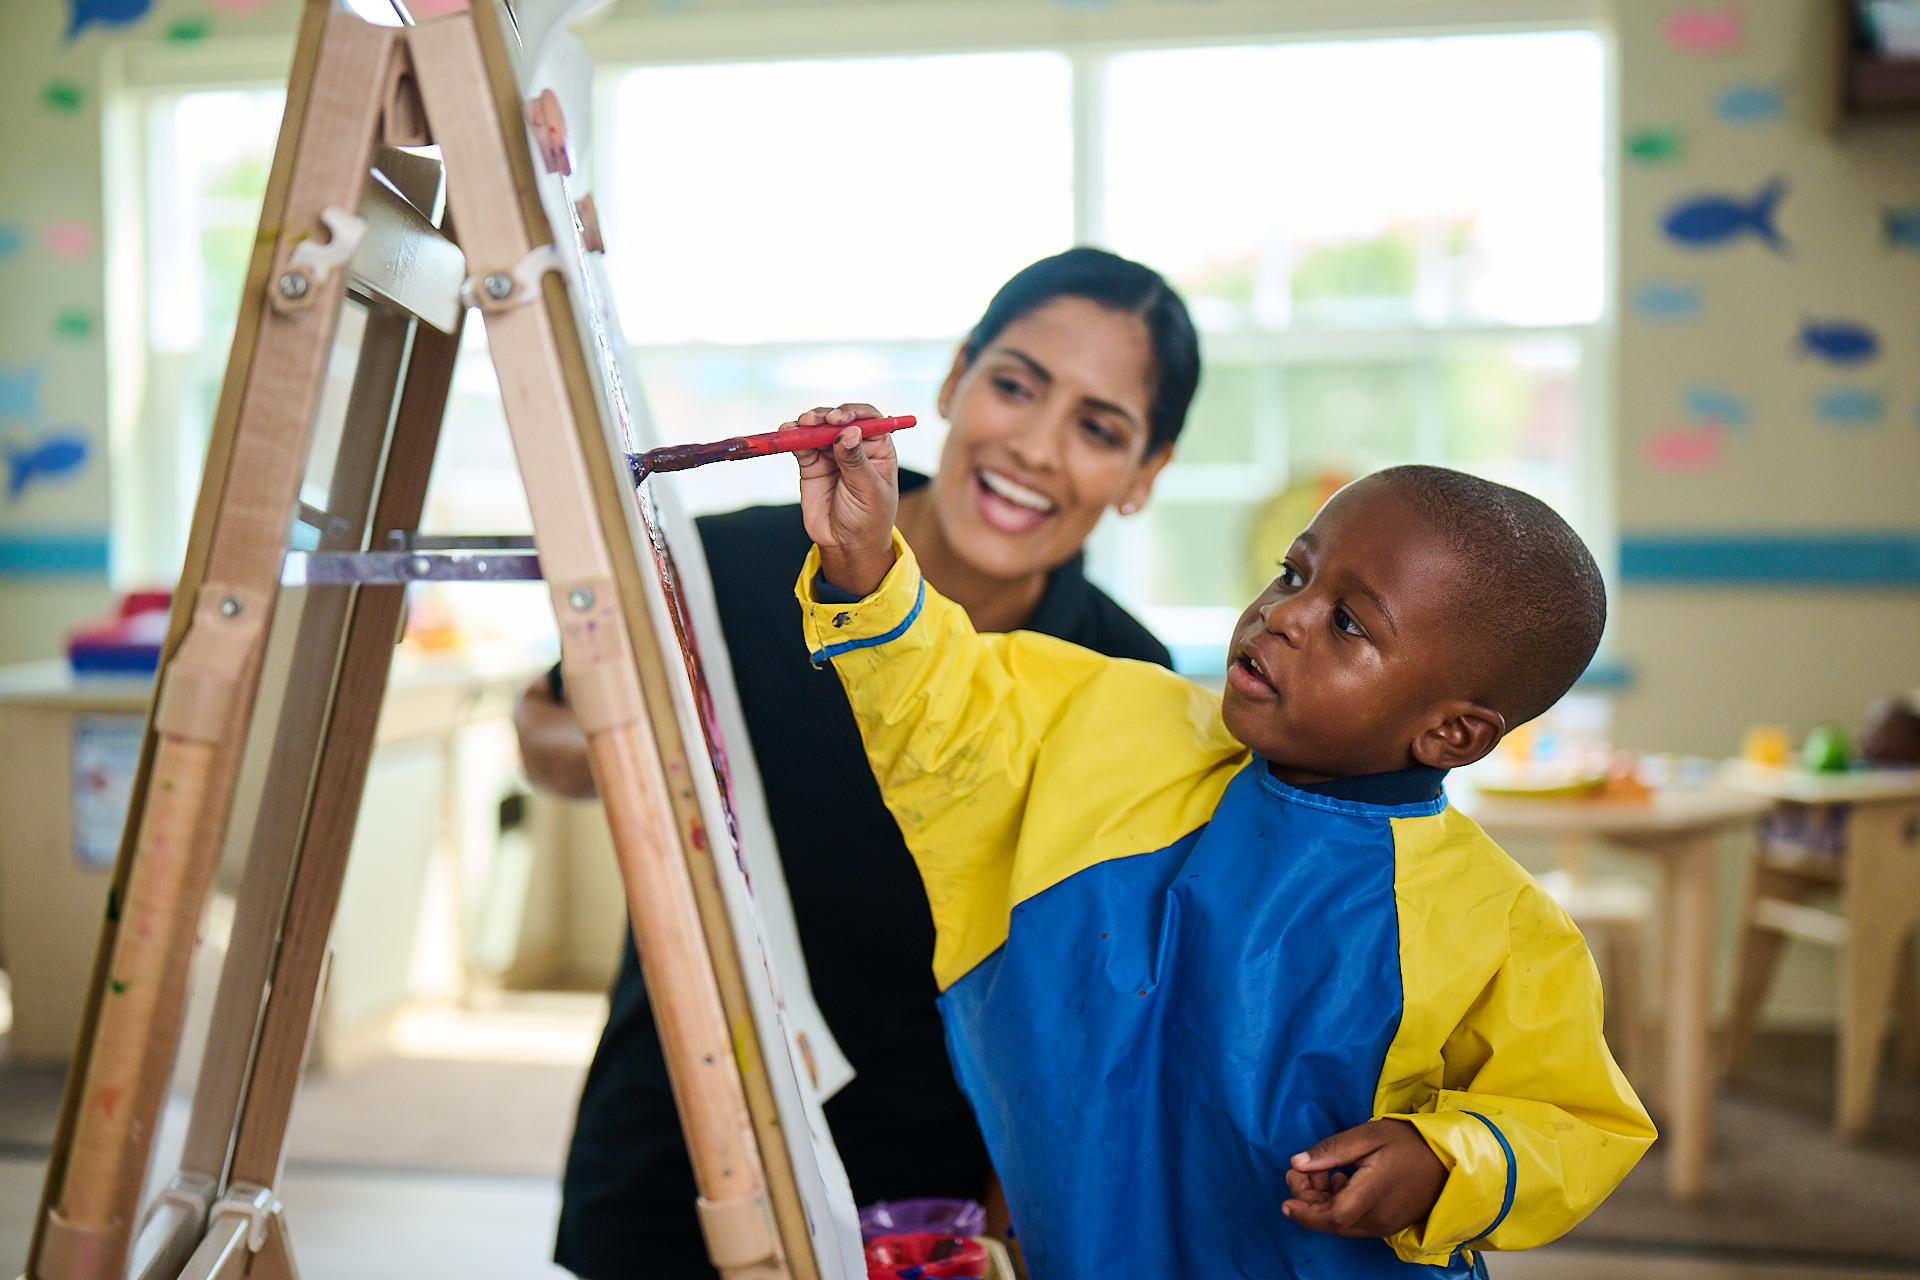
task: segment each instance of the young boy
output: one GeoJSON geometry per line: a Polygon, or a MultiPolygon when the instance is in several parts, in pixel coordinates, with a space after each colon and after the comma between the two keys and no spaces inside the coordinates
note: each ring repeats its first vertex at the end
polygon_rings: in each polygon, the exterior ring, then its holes
{"type": "Polygon", "coordinates": [[[934,969],[956,1074],[980,1121],[1029,1267],[1035,1278],[1485,1275],[1477,1250],[1527,1248],[1564,1234],[1604,1198],[1652,1143],[1655,1130],[1603,1045],[1598,980],[1580,935],[1553,902],[1441,793],[1444,771],[1483,758],[1507,731],[1555,703],[1591,659],[1605,619],[1602,580],[1577,536],[1542,503],[1508,488],[1435,467],[1398,467],[1352,484],[1329,501],[1237,625],[1223,701],[1166,672],[1030,634],[978,635],[959,608],[926,587],[892,523],[897,492],[892,446],[849,429],[832,448],[799,454],[804,521],[817,546],[798,582],[809,649],[841,673],[877,777],[923,876],[937,930],[934,969]]]}

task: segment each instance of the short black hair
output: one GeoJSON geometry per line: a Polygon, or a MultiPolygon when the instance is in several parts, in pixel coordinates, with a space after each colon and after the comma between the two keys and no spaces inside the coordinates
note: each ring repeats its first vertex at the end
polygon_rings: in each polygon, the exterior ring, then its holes
{"type": "Polygon", "coordinates": [[[1462,638],[1475,697],[1506,716],[1509,729],[1533,719],[1555,704],[1584,672],[1597,649],[1605,626],[1607,606],[1603,578],[1588,548],[1564,519],[1544,502],[1522,491],[1462,472],[1434,466],[1404,464],[1371,475],[1407,498],[1439,531],[1461,563],[1471,605],[1462,638]]]}
{"type": "Polygon", "coordinates": [[[1028,265],[1003,284],[965,340],[963,349],[969,363],[1010,324],[1060,296],[1081,297],[1116,311],[1137,316],[1147,328],[1154,357],[1154,391],[1149,410],[1147,457],[1173,444],[1181,432],[1199,380],[1201,361],[1196,332],[1185,304],[1161,275],[1145,265],[1101,249],[1079,246],[1028,265]]]}

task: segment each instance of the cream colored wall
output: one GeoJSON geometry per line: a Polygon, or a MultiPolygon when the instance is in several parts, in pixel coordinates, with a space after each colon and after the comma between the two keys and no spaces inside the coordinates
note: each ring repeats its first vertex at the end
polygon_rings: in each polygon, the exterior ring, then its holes
{"type": "MultiPolygon", "coordinates": [[[[1671,163],[1637,164],[1619,150],[1617,488],[1621,533],[1920,531],[1920,251],[1890,247],[1881,232],[1884,209],[1920,206],[1920,123],[1834,128],[1835,6],[1828,0],[1770,0],[1745,6],[1745,46],[1706,57],[1677,49],[1662,34],[1675,5],[1625,2],[1616,5],[1621,129],[1677,129],[1684,147],[1671,163]],[[1748,200],[1776,175],[1789,184],[1777,220],[1788,249],[1778,254],[1751,237],[1710,251],[1676,248],[1659,229],[1667,209],[1689,196],[1720,191],[1748,200]],[[1689,423],[1686,389],[1701,383],[1719,385],[1751,402],[1752,425],[1724,433],[1720,462],[1686,474],[1654,467],[1647,452],[1658,434],[1689,423]],[[1797,350],[1796,336],[1807,319],[1863,322],[1879,333],[1884,354],[1856,371],[1834,368],[1797,350]],[[1820,424],[1811,405],[1816,393],[1844,385],[1885,395],[1885,421],[1848,430],[1820,424]],[[1692,322],[1656,323],[1636,310],[1635,293],[1653,281],[1671,281],[1699,290],[1699,317],[1692,322]],[[1715,113],[1718,95],[1739,84],[1783,91],[1786,113],[1776,121],[1734,124],[1715,113]]],[[[1853,726],[1874,696],[1920,684],[1920,592],[1643,585],[1629,582],[1616,595],[1612,644],[1638,677],[1617,703],[1617,736],[1636,747],[1726,755],[1753,722],[1784,722],[1798,733],[1826,720],[1853,726]]]]}

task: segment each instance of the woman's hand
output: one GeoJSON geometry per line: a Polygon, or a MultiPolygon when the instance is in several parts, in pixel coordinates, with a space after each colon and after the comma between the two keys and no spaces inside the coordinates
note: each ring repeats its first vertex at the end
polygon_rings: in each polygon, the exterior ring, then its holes
{"type": "Polygon", "coordinates": [[[1336,1235],[1360,1237],[1386,1237],[1427,1218],[1446,1183],[1447,1171],[1412,1124],[1399,1119],[1383,1119],[1364,1124],[1321,1140],[1308,1151],[1294,1156],[1286,1176],[1293,1197],[1281,1206],[1286,1216],[1298,1225],[1336,1235]],[[1335,1170],[1352,1166],[1352,1175],[1335,1170]]]}
{"type": "Polygon", "coordinates": [[[799,466],[801,507],[806,531],[821,551],[823,579],[839,589],[863,597],[876,590],[894,562],[891,536],[898,503],[898,463],[890,434],[863,440],[855,423],[860,419],[883,416],[872,405],[846,404],[833,409],[816,408],[781,426],[781,430],[820,425],[847,426],[832,447],[797,451],[794,456],[799,466]]]}

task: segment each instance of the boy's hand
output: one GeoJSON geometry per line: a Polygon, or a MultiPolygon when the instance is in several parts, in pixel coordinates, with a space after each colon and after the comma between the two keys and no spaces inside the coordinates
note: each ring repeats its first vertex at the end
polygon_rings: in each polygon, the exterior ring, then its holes
{"type": "MultiPolygon", "coordinates": [[[[832,447],[797,451],[794,456],[799,466],[801,505],[805,530],[821,551],[823,578],[837,588],[864,597],[876,590],[894,562],[891,535],[898,504],[898,463],[890,434],[863,440],[857,428],[849,426],[832,447]]],[[[816,408],[781,426],[781,431],[804,426],[853,424],[860,419],[883,416],[867,404],[846,404],[834,409],[816,408]]]]}
{"type": "Polygon", "coordinates": [[[1426,1219],[1444,1187],[1448,1172],[1411,1123],[1391,1119],[1369,1122],[1321,1140],[1308,1151],[1294,1156],[1286,1179],[1294,1197],[1283,1204],[1282,1211],[1296,1225],[1348,1237],[1386,1237],[1426,1219]],[[1330,1172],[1343,1166],[1356,1166],[1352,1174],[1330,1172]]]}

